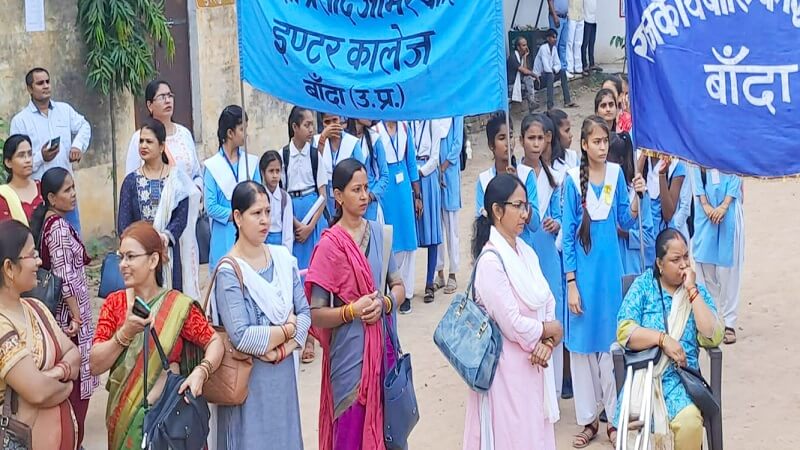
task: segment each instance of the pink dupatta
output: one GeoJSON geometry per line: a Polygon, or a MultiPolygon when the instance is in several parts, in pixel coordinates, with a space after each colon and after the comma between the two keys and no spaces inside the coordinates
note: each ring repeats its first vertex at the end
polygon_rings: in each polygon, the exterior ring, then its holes
{"type": "MultiPolygon", "coordinates": [[[[332,293],[348,304],[376,290],[368,260],[345,229],[339,226],[333,226],[322,233],[321,239],[313,251],[305,283],[306,298],[311,299],[312,286],[315,284],[332,293]]],[[[366,414],[362,437],[362,450],[384,449],[383,422],[383,414],[381,402],[381,370],[383,345],[381,322],[370,325],[364,324],[364,348],[361,379],[357,401],[365,406],[366,414]]],[[[319,450],[333,450],[333,419],[334,411],[330,375],[331,365],[329,357],[331,330],[312,326],[311,334],[320,341],[323,351],[319,422],[320,433],[319,440],[319,450]]]]}

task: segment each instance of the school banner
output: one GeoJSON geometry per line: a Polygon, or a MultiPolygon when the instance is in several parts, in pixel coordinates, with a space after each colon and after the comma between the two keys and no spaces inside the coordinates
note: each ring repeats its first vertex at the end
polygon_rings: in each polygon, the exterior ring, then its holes
{"type": "Polygon", "coordinates": [[[626,0],[627,53],[630,62],[631,100],[636,146],[674,155],[710,168],[737,174],[766,177],[800,174],[800,72],[800,0],[626,0]]]}
{"type": "Polygon", "coordinates": [[[507,91],[502,4],[501,0],[239,0],[237,4],[242,78],[254,87],[290,103],[320,111],[338,113],[347,117],[394,120],[427,119],[492,112],[506,108],[507,91]]]}

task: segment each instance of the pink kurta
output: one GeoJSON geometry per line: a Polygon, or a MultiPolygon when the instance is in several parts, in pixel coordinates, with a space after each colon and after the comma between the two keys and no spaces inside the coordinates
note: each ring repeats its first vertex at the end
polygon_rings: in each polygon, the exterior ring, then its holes
{"type": "MultiPolygon", "coordinates": [[[[542,323],[537,319],[537,313],[529,309],[516,295],[498,257],[493,252],[480,257],[475,283],[477,300],[486,307],[487,312],[497,323],[503,335],[503,346],[495,377],[487,395],[491,412],[494,438],[494,450],[556,450],[554,426],[544,418],[544,372],[540,367],[531,365],[529,357],[536,343],[540,340],[543,329],[542,323]]],[[[467,403],[463,449],[468,450],[479,450],[481,441],[479,412],[480,408],[480,394],[470,390],[467,403]]],[[[555,302],[552,298],[547,307],[547,320],[555,320],[555,302]]]]}

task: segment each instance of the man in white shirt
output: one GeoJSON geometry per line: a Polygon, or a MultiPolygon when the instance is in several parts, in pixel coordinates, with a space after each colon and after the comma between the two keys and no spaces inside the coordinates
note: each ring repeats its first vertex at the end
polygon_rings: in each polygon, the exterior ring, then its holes
{"type": "MultiPolygon", "coordinates": [[[[28,72],[25,79],[31,100],[28,105],[13,117],[10,126],[10,134],[25,134],[31,139],[33,150],[33,178],[39,180],[47,170],[54,167],[61,167],[72,173],[72,163],[78,163],[88,148],[91,137],[91,127],[87,120],[68,104],[51,100],[52,92],[49,72],[43,68],[34,68],[28,72]]],[[[64,217],[80,235],[80,224],[77,207],[64,217]]]]}
{"type": "Polygon", "coordinates": [[[549,29],[546,34],[546,43],[541,45],[534,61],[533,70],[534,74],[541,79],[546,88],[547,96],[547,110],[554,108],[554,82],[556,77],[560,78],[565,107],[570,108],[578,106],[571,101],[566,71],[561,64],[556,46],[557,38],[557,32],[553,29],[549,29]]]}

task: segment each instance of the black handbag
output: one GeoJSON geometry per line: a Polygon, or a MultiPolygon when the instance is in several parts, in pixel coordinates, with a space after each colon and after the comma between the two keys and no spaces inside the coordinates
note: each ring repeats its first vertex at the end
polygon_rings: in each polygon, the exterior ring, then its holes
{"type": "MultiPolygon", "coordinates": [[[[210,411],[206,400],[202,397],[194,397],[188,389],[184,394],[178,394],[178,389],[186,378],[171,371],[168,362],[167,357],[161,345],[156,331],[148,325],[144,331],[146,337],[149,333],[153,339],[160,358],[163,369],[168,373],[166,382],[161,396],[154,405],[148,407],[147,398],[148,392],[146,376],[144,380],[144,395],[145,415],[143,427],[143,449],[160,450],[201,450],[205,448],[209,432],[210,411]]],[[[148,339],[145,339],[143,349],[144,364],[143,373],[147,374],[148,348],[148,339]]]]}
{"type": "Polygon", "coordinates": [[[391,328],[384,314],[383,321],[385,332],[390,334],[396,360],[394,367],[388,367],[386,352],[384,352],[384,366],[386,374],[383,381],[384,403],[384,440],[387,450],[402,450],[407,448],[407,440],[419,420],[419,413],[412,375],[411,358],[410,354],[402,352],[397,335],[396,328],[391,328]]]}
{"type": "Polygon", "coordinates": [[[40,267],[37,271],[37,285],[30,291],[23,293],[21,297],[31,297],[41,301],[55,317],[57,308],[63,299],[62,291],[63,281],[57,276],[50,271],[40,267]]]}
{"type": "Polygon", "coordinates": [[[198,248],[199,258],[199,264],[208,264],[209,260],[211,234],[209,217],[205,211],[203,211],[198,218],[195,231],[198,248]]]}
{"type": "Polygon", "coordinates": [[[98,297],[105,299],[109,295],[114,292],[125,289],[124,281],[119,267],[120,263],[120,256],[115,252],[109,252],[104,259],[101,268],[101,274],[100,283],[98,289],[98,297]]]}

